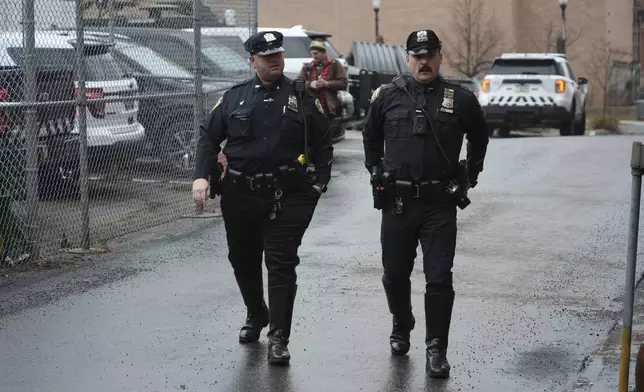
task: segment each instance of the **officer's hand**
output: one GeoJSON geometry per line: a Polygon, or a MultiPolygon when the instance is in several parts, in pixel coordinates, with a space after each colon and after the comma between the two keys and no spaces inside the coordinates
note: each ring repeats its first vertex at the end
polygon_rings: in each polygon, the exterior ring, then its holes
{"type": "Polygon", "coordinates": [[[198,209],[201,211],[206,207],[207,201],[210,197],[210,188],[208,180],[201,178],[203,179],[197,179],[193,181],[193,185],[192,190],[193,194],[193,198],[198,209]]]}

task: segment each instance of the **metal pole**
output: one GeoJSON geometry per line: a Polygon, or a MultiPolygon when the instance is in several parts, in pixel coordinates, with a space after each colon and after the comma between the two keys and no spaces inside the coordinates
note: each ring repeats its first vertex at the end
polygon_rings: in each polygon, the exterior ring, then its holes
{"type": "Polygon", "coordinates": [[[374,10],[375,14],[375,41],[377,44],[379,37],[379,9],[375,8],[374,10]]]}
{"type": "MultiPolygon", "coordinates": [[[[116,0],[108,0],[108,18],[109,38],[109,42],[114,45],[114,16],[115,6],[114,1],[116,0]]],[[[114,49],[112,47],[110,50],[114,49]]]]}
{"type": "Polygon", "coordinates": [[[76,0],[76,38],[77,42],[76,55],[76,59],[78,90],[77,106],[78,112],[78,127],[80,143],[79,159],[81,200],[81,248],[86,250],[89,249],[89,208],[88,179],[89,175],[88,168],[87,121],[87,115],[86,110],[87,104],[85,87],[86,77],[86,66],[85,59],[83,55],[84,49],[84,23],[82,3],[83,0],[76,0]]]}
{"type": "MultiPolygon", "coordinates": [[[[38,144],[37,109],[31,107],[24,110],[25,120],[26,164],[25,170],[27,215],[27,234],[30,242],[31,254],[33,259],[39,258],[40,249],[38,224],[39,210],[39,177],[38,173],[39,163],[37,146],[38,144]]],[[[35,52],[35,25],[34,0],[23,0],[23,20],[24,28],[23,32],[24,48],[24,98],[27,103],[36,103],[36,75],[35,52]]]]}
{"type": "Polygon", "coordinates": [[[631,164],[632,179],[630,221],[627,254],[625,287],[624,294],[623,323],[621,341],[621,352],[619,382],[618,392],[627,392],[630,367],[630,357],[634,294],[638,235],[642,176],[644,172],[644,158],[642,155],[643,151],[641,142],[633,142],[631,164]]]}
{"type": "Polygon", "coordinates": [[[639,0],[634,0],[633,8],[633,12],[632,55],[631,74],[632,78],[631,80],[632,100],[634,105],[637,99],[640,79],[640,17],[639,0]]]}
{"type": "Polygon", "coordinates": [[[204,111],[203,77],[202,57],[201,53],[202,45],[201,27],[202,23],[202,5],[201,0],[194,0],[193,7],[193,19],[194,45],[195,49],[193,54],[194,58],[194,68],[195,100],[193,125],[194,139],[197,140],[199,136],[200,125],[204,111]]]}

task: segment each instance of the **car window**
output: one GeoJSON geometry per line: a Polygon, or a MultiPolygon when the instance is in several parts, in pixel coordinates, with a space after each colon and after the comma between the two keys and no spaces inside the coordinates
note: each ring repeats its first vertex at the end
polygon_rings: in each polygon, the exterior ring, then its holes
{"type": "Polygon", "coordinates": [[[566,67],[570,76],[570,77],[572,80],[576,80],[574,73],[572,70],[572,69],[568,63],[566,63],[566,67]]]}
{"type": "Polygon", "coordinates": [[[234,74],[240,72],[248,72],[250,69],[250,65],[247,59],[243,57],[235,51],[223,45],[214,43],[210,41],[202,41],[202,54],[217,67],[218,67],[223,74],[234,74]]]}
{"type": "Polygon", "coordinates": [[[544,59],[499,59],[496,60],[488,73],[490,75],[511,75],[524,74],[547,75],[562,75],[562,72],[558,68],[554,60],[544,59]]]}
{"type": "Polygon", "coordinates": [[[88,81],[106,81],[119,80],[124,78],[124,72],[112,54],[106,53],[106,54],[86,56],[86,75],[88,81]]]}
{"type": "Polygon", "coordinates": [[[168,61],[156,52],[147,47],[131,45],[126,47],[119,47],[117,50],[122,54],[137,63],[153,75],[162,76],[181,78],[192,79],[193,77],[190,72],[179,66],[168,61]]]}
{"type": "MultiPolygon", "coordinates": [[[[123,71],[110,53],[92,54],[91,49],[85,57],[86,65],[86,81],[97,81],[118,80],[123,78],[123,71]]],[[[36,65],[44,69],[49,67],[75,70],[76,54],[74,48],[34,48],[36,65]]],[[[18,47],[9,47],[7,52],[18,66],[23,66],[24,53],[22,48],[18,47]]]]}

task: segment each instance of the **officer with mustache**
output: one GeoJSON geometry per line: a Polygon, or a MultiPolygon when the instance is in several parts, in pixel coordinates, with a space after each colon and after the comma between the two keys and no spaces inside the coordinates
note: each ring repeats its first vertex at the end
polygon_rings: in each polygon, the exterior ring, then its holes
{"type": "Polygon", "coordinates": [[[426,283],[424,302],[426,329],[426,372],[432,378],[448,378],[451,367],[447,360],[448,337],[455,294],[452,282],[452,271],[457,235],[457,206],[462,209],[468,205],[467,189],[475,186],[485,158],[489,138],[483,112],[475,95],[469,90],[446,81],[439,74],[442,57],[440,40],[432,30],[420,30],[410,34],[406,42],[407,60],[411,76],[398,76],[391,82],[380,87],[373,92],[363,136],[366,166],[370,173],[374,195],[374,207],[382,210],[381,239],[382,261],[384,269],[382,279],[389,309],[393,316],[393,327],[390,337],[392,355],[404,355],[410,350],[410,334],[416,324],[412,313],[410,276],[417,255],[416,251],[419,241],[423,252],[423,267],[426,283]],[[458,162],[464,136],[467,140],[467,155],[465,160],[458,162]]]}

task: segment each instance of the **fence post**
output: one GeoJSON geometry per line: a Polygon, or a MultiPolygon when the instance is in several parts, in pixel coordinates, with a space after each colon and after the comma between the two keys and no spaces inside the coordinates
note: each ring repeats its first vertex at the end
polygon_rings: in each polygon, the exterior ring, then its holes
{"type": "MultiPolygon", "coordinates": [[[[37,111],[34,106],[29,106],[24,110],[25,122],[26,162],[25,170],[26,190],[27,224],[27,237],[30,243],[30,251],[32,259],[39,259],[40,247],[40,242],[38,225],[39,211],[39,175],[38,142],[37,111]]],[[[35,23],[34,0],[23,0],[24,74],[24,99],[28,105],[37,101],[36,80],[35,47],[35,23]]]]}
{"type": "Polygon", "coordinates": [[[641,142],[633,142],[632,148],[631,165],[632,182],[631,197],[630,220],[627,254],[625,287],[624,292],[623,326],[622,328],[619,385],[618,392],[627,392],[629,383],[631,339],[633,314],[637,248],[640,208],[640,204],[642,177],[644,173],[644,152],[641,142]]]}
{"type": "Polygon", "coordinates": [[[80,142],[79,161],[81,204],[81,248],[86,250],[89,249],[89,222],[88,165],[87,115],[86,110],[87,105],[86,92],[86,65],[84,57],[84,22],[82,0],[76,0],[76,78],[78,82],[78,93],[77,100],[79,141],[80,142]]]}
{"type": "Polygon", "coordinates": [[[200,126],[204,109],[203,80],[202,75],[203,73],[201,51],[202,47],[201,33],[202,17],[202,4],[201,0],[194,0],[193,7],[193,20],[194,42],[195,51],[194,52],[194,72],[195,94],[196,99],[194,109],[194,130],[195,140],[198,140],[200,126]]]}

